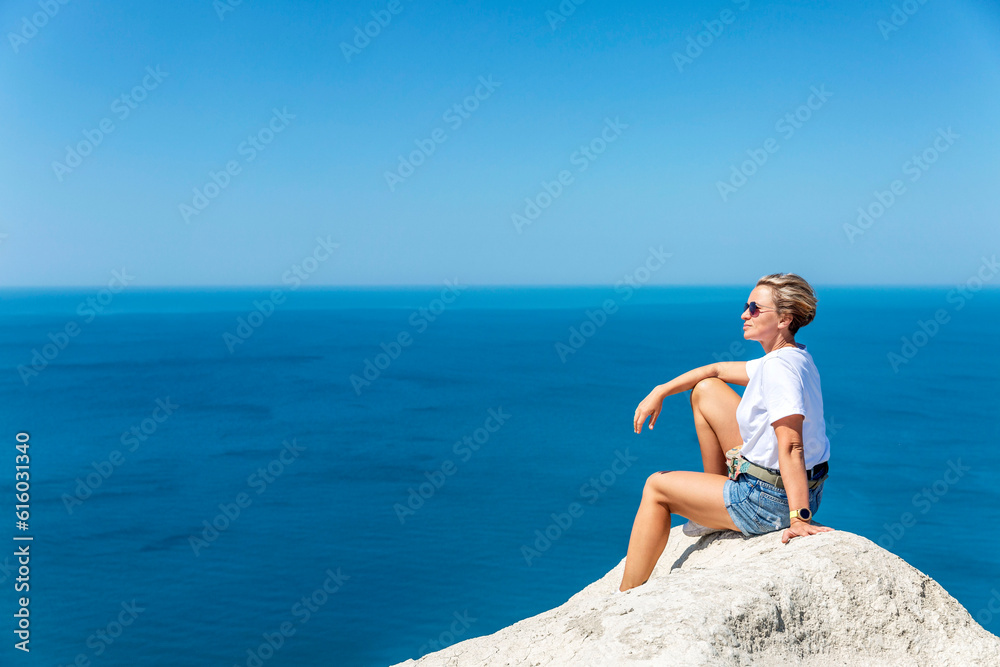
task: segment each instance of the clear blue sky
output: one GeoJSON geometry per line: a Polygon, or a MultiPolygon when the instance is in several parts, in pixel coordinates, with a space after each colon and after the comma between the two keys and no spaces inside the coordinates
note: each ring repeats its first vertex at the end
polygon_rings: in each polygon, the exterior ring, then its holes
{"type": "Polygon", "coordinates": [[[818,284],[952,284],[964,281],[1000,246],[1000,10],[994,1],[911,2],[893,25],[893,2],[585,2],[553,26],[561,2],[318,2],[245,0],[221,16],[211,0],[136,3],[42,0],[55,15],[43,16],[38,0],[11,0],[0,5],[0,235],[0,286],[101,286],[123,267],[136,276],[132,285],[278,285],[286,271],[314,253],[318,236],[340,245],[309,276],[308,285],[442,285],[447,278],[467,284],[612,284],[645,262],[651,246],[673,254],[649,284],[744,284],[767,272],[796,271],[818,284]],[[517,230],[511,218],[565,170],[563,190],[535,220],[517,230]],[[238,171],[201,212],[185,217],[179,209],[231,162],[238,171]],[[385,179],[421,142],[435,148],[412,173],[391,187],[385,179]],[[103,121],[113,128],[76,167],[65,170],[68,148],[95,136],[103,121]],[[895,201],[851,239],[844,225],[856,223],[859,206],[878,211],[877,190],[895,201]],[[391,18],[366,45],[345,57],[344,48],[374,17],[391,18]],[[739,187],[719,189],[752,154],[768,158],[739,187]],[[448,110],[478,93],[466,118],[448,110]],[[242,142],[264,130],[260,150],[242,142]],[[910,162],[926,151],[933,165],[910,162]],[[577,152],[592,141],[601,154],[577,152]],[[802,122],[781,120],[798,109],[802,122]]]}

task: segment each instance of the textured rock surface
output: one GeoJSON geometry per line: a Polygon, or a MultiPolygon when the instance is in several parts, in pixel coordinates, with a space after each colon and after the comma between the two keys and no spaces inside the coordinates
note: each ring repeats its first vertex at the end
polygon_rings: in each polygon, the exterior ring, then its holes
{"type": "Polygon", "coordinates": [[[620,583],[624,562],[558,607],[487,636],[470,639],[402,665],[428,667],[440,665],[752,665],[933,665],[937,666],[1000,665],[1000,638],[986,631],[934,580],[864,537],[838,530],[795,539],[782,545],[779,532],[748,538],[730,530],[695,539],[684,536],[679,525],[672,530],[665,551],[647,584],[622,594],[612,595],[620,583]]]}

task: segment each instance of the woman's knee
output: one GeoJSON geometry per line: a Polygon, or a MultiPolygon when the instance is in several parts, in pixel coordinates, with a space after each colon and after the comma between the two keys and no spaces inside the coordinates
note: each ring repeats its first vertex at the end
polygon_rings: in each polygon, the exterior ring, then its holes
{"type": "Polygon", "coordinates": [[[718,378],[705,378],[697,383],[691,390],[690,395],[690,401],[693,407],[694,407],[707,396],[711,395],[719,389],[726,386],[725,382],[718,378]]]}
{"type": "Polygon", "coordinates": [[[655,472],[647,478],[642,495],[650,497],[658,501],[665,500],[667,496],[667,492],[670,481],[669,476],[670,470],[655,472]]]}

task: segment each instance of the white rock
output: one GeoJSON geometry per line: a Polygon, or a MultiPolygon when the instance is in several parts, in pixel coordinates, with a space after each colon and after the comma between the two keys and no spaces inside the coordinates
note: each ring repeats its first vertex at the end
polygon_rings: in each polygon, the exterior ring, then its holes
{"type": "Polygon", "coordinates": [[[470,639],[401,665],[437,666],[642,665],[930,665],[941,666],[1000,665],[1000,639],[980,626],[960,603],[928,576],[862,536],[838,530],[780,542],[783,531],[747,538],[732,530],[691,539],[678,526],[671,530],[668,544],[647,584],[616,596],[625,561],[558,607],[487,636],[470,639]]]}

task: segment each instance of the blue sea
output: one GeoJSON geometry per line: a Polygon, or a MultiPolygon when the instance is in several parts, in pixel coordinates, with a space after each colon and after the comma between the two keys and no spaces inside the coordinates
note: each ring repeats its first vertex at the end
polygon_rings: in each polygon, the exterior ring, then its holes
{"type": "MultiPolygon", "coordinates": [[[[456,288],[444,285],[421,289],[169,291],[165,290],[4,291],[0,296],[0,403],[3,407],[0,488],[8,523],[0,532],[3,665],[389,665],[474,636],[485,635],[558,605],[621,561],[646,476],[662,468],[700,470],[700,456],[686,393],[669,397],[655,430],[632,433],[633,409],[654,386],[704,363],[762,356],[759,344],[742,340],[740,313],[750,287],[676,288],[456,288]],[[28,439],[30,500],[26,530],[15,527],[16,434],[28,439]],[[30,654],[14,649],[18,598],[29,597],[30,654]],[[30,544],[29,592],[18,592],[16,547],[30,544]]],[[[817,521],[868,537],[936,579],[991,632],[1000,633],[1000,567],[996,475],[990,472],[1000,433],[1000,290],[819,287],[818,318],[798,333],[821,370],[832,467],[817,521]]]]}

